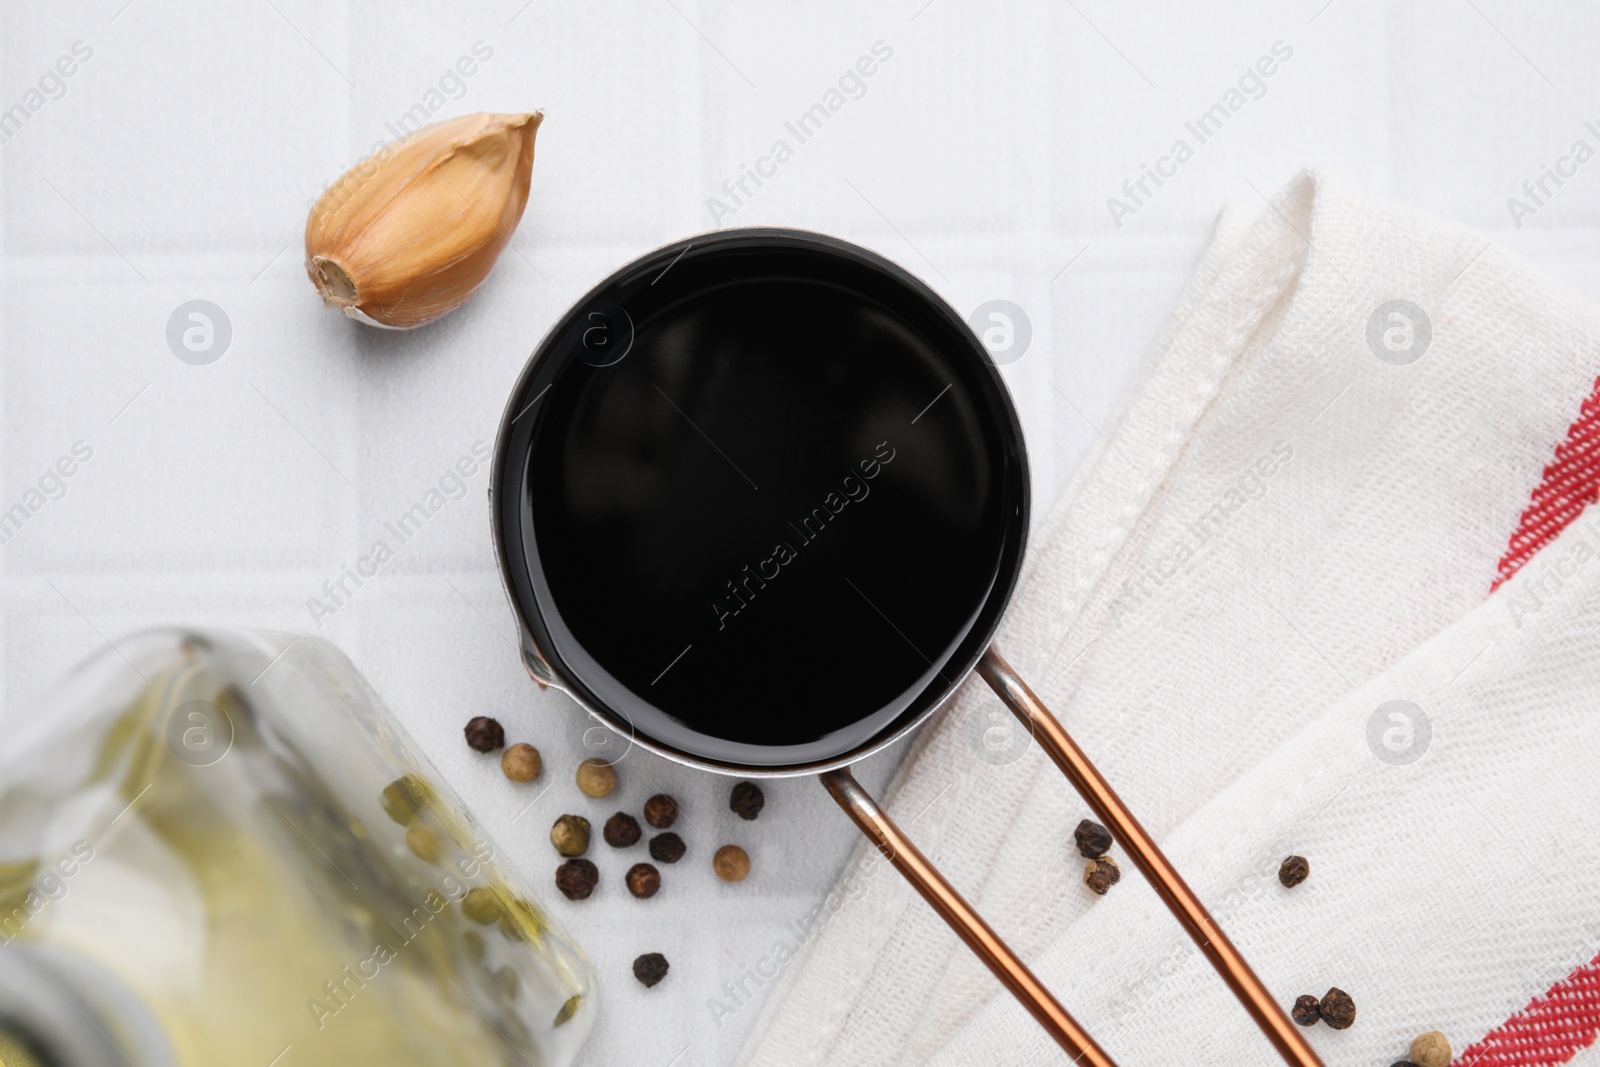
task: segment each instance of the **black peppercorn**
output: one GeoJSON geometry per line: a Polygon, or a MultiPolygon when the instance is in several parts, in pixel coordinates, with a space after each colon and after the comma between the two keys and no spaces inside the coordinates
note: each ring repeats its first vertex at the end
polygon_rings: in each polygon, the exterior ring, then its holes
{"type": "Polygon", "coordinates": [[[1412,1061],[1408,1060],[1403,1061],[1398,1061],[1390,1067],[1420,1067],[1412,1061]]]}
{"type": "Polygon", "coordinates": [[[762,790],[751,782],[741,782],[733,787],[730,800],[730,809],[741,818],[748,821],[756,819],[764,807],[765,799],[762,790]]]}
{"type": "Polygon", "coordinates": [[[1115,861],[1108,857],[1092,859],[1086,868],[1084,878],[1085,884],[1098,895],[1104,895],[1110,887],[1120,881],[1121,874],[1115,861]]]}
{"type": "Polygon", "coordinates": [[[590,861],[585,859],[570,859],[559,867],[556,872],[556,884],[559,891],[570,900],[584,900],[590,896],[598,884],[599,874],[597,867],[590,861]]]}
{"type": "Polygon", "coordinates": [[[1078,849],[1084,857],[1092,859],[1101,857],[1114,843],[1111,835],[1104,826],[1086,819],[1080,822],[1074,832],[1074,838],[1078,849]]]}
{"type": "Polygon", "coordinates": [[[1309,863],[1305,858],[1297,855],[1291,855],[1283,860],[1278,875],[1281,884],[1291,888],[1300,884],[1306,880],[1309,874],[1309,863]]]}
{"type": "Polygon", "coordinates": [[[603,837],[608,845],[618,848],[627,848],[637,843],[643,834],[637,821],[627,813],[618,812],[609,818],[604,826],[603,837]]]}
{"type": "Polygon", "coordinates": [[[465,738],[471,748],[481,753],[487,753],[503,748],[505,737],[503,728],[497,720],[484,716],[477,716],[469,720],[464,729],[465,738]]]}
{"type": "Polygon", "coordinates": [[[669,963],[661,953],[649,953],[638,956],[633,963],[633,973],[637,980],[646,987],[653,987],[665,977],[669,969],[669,963]]]}
{"type": "Polygon", "coordinates": [[[1356,1017],[1356,1007],[1350,995],[1336,986],[1327,990],[1320,1002],[1321,1020],[1331,1028],[1341,1030],[1351,1027],[1356,1017]]]}
{"type": "Polygon", "coordinates": [[[686,846],[680,836],[675,833],[669,832],[655,836],[649,843],[649,852],[652,858],[659,862],[670,864],[678,862],[686,852],[686,846]]]}
{"type": "Polygon", "coordinates": [[[645,803],[644,814],[646,822],[655,829],[669,829],[675,822],[679,813],[679,808],[675,799],[665,794],[655,794],[645,803]]]}
{"type": "Polygon", "coordinates": [[[637,898],[646,899],[655,895],[660,890],[661,880],[657,867],[647,863],[639,863],[630,868],[625,877],[628,890],[637,898]]]}
{"type": "Polygon", "coordinates": [[[1309,1027],[1315,1025],[1321,1017],[1320,1002],[1316,996],[1307,994],[1297,998],[1291,1011],[1291,1016],[1296,1023],[1304,1027],[1309,1027]]]}

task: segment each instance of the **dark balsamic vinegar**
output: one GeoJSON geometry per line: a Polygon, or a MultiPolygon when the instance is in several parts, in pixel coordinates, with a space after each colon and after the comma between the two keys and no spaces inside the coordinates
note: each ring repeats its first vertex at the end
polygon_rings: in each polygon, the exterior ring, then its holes
{"type": "MultiPolygon", "coordinates": [[[[598,700],[660,743],[712,760],[769,766],[821,761],[864,744],[955,679],[957,656],[1015,566],[1026,471],[1002,392],[959,325],[906,283],[871,264],[809,248],[751,245],[689,254],[661,275],[645,271],[607,291],[614,354],[632,336],[624,357],[605,366],[579,357],[560,360],[531,429],[523,487],[523,546],[552,649],[598,700]]],[[[569,330],[565,344],[582,345],[583,333],[569,330]]]]}

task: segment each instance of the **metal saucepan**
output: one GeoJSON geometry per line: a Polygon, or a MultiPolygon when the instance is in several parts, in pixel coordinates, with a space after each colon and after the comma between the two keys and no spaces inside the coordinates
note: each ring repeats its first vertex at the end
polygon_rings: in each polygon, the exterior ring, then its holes
{"type": "Polygon", "coordinates": [[[512,392],[498,435],[491,485],[495,545],[529,669],[636,744],[681,763],[741,777],[816,774],[845,811],[1078,1064],[1113,1063],[849,774],[847,765],[896,741],[928,718],[975,669],[1015,713],[1127,851],[1288,1062],[1307,1067],[1321,1063],[1164,856],[1050,712],[989,644],[1020,572],[1029,513],[1028,467],[1020,424],[999,373],[969,328],[939,296],[893,262],[840,240],[802,231],[748,228],[701,236],[656,250],[605,279],[560,320],[536,350],[512,392]]]}

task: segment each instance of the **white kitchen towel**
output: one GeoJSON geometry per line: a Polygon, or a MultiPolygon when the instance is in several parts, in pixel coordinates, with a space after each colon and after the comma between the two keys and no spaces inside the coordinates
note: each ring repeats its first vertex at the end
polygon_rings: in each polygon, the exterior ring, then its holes
{"type": "MultiPolygon", "coordinates": [[[[1332,175],[1304,174],[1262,209],[1225,212],[1141,384],[1031,548],[1030,564],[997,643],[1056,712],[1157,839],[1170,844],[1240,789],[1263,788],[1178,862],[1215,853],[1249,857],[1251,868],[1228,867],[1236,882],[1276,861],[1278,848],[1311,850],[1318,824],[1275,815],[1310,786],[1301,781],[1287,797],[1269,771],[1310,745],[1310,763],[1342,755],[1316,730],[1405,657],[1460,622],[1594,497],[1594,393],[1600,356],[1600,315],[1582,300],[1474,232],[1365,195],[1332,175]]],[[[1007,717],[980,682],[971,681],[920,740],[890,790],[889,811],[1025,959],[1069,943],[1156,964],[1185,937],[1170,917],[1124,926],[1108,915],[1155,899],[1132,869],[1105,901],[1086,891],[1070,831],[1089,810],[1036,748],[993,744],[1007,717]]],[[[849,881],[869,855],[863,849],[847,871],[839,906],[820,915],[745,1050],[746,1064],[921,1064],[951,1040],[1001,989],[917,897],[891,876],[849,881]]],[[[1212,1046],[1194,1031],[1141,1055],[1172,996],[1209,1006],[1220,1028],[1238,1015],[1215,978],[1197,973],[1133,1013],[1102,988],[1086,1003],[1063,1000],[1123,1062],[1272,1062],[1260,1038],[1212,1046]],[[1239,1058],[1171,1057],[1171,1048],[1214,1048],[1239,1058]]],[[[1501,953],[1565,976],[1590,935],[1566,941],[1483,940],[1460,962],[1515,1010],[1551,986],[1529,987],[1501,953]]],[[[1335,895],[1351,872],[1327,869],[1353,842],[1331,842],[1293,903],[1308,926],[1337,930],[1361,895],[1335,895]]],[[[1395,968],[1421,1011],[1438,976],[1413,967],[1412,940],[1363,943],[1370,966],[1395,968]]],[[[999,1004],[960,1035],[965,1049],[1026,1046],[1009,1026],[983,1026],[1011,1009],[999,1004]]],[[[1356,979],[1315,969],[1267,975],[1284,1000],[1356,979]]],[[[1453,838],[1406,835],[1418,867],[1457,862],[1453,838]]],[[[1440,924],[1472,925],[1467,898],[1427,896],[1440,924]]],[[[1537,780],[1523,783],[1521,804],[1568,805],[1537,780]]],[[[1542,730],[1539,707],[1511,706],[1502,715],[1542,730]]],[[[1207,866],[1191,875],[1214,907],[1218,885],[1207,866]]],[[[1444,735],[1417,766],[1446,763],[1444,735]]],[[[1393,769],[1365,741],[1370,774],[1393,769]]],[[[1565,844],[1595,867],[1593,844],[1572,839],[1565,844]]],[[[1360,1033],[1380,1031],[1369,1019],[1385,1007],[1368,1001],[1360,1033]]],[[[1096,974],[1096,958],[1077,955],[1069,965],[1096,974]]],[[[1594,761],[1575,735],[1569,756],[1594,761]]],[[[1484,884],[1514,894],[1509,875],[1484,884]]]]}
{"type": "MultiPolygon", "coordinates": [[[[1595,957],[1600,941],[1600,714],[1600,506],[1572,524],[1524,573],[1452,626],[1339,700],[1165,838],[1164,845],[1267,984],[1286,1001],[1338,985],[1356,1000],[1357,1023],[1344,1032],[1317,1025],[1307,1036],[1329,1067],[1394,1064],[1418,1034],[1437,1029],[1451,1038],[1463,1067],[1560,1064],[1592,1038],[1600,997],[1595,957]],[[1508,1017],[1557,982],[1569,992],[1533,1026],[1508,1017]],[[1292,891],[1277,884],[1277,863],[1291,852],[1309,857],[1311,876],[1292,891]]],[[[1143,886],[1110,896],[1033,961],[1037,973],[1122,1064],[1271,1064],[1280,1061],[1152,892],[1143,886]]],[[[930,1062],[937,1067],[1062,1064],[1068,1059],[1020,1007],[999,997],[930,1062]]]]}

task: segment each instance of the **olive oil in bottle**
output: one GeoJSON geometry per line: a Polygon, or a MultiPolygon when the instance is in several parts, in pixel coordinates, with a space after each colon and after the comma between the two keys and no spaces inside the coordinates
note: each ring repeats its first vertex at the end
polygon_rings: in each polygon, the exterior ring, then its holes
{"type": "Polygon", "coordinates": [[[362,1063],[568,1065],[593,1023],[593,975],[585,956],[548,918],[342,654],[321,639],[285,635],[162,631],[137,635],[80,668],[40,711],[0,723],[0,1065],[7,1067],[231,1067],[306,1067],[362,1063]]]}

